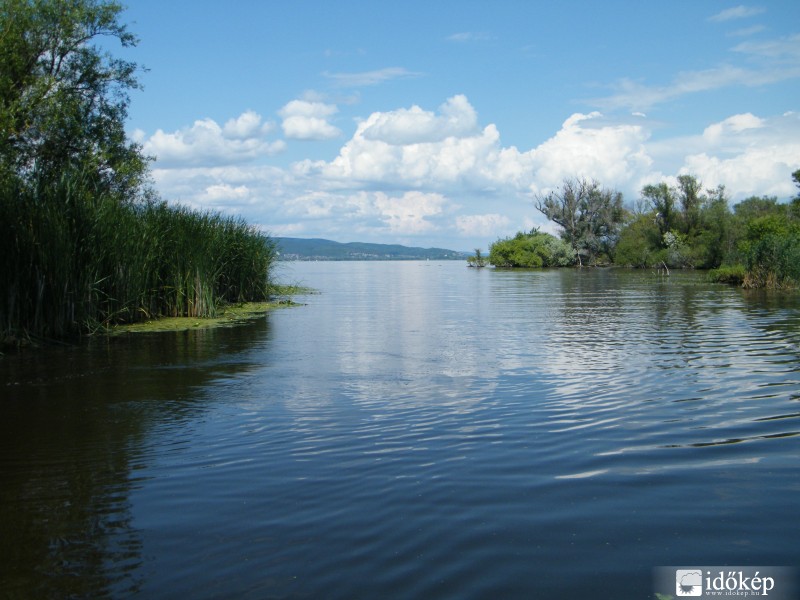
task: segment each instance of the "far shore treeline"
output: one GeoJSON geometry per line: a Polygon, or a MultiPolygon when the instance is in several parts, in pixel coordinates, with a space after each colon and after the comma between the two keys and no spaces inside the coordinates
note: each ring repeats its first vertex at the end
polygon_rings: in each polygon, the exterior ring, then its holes
{"type": "MultiPolygon", "coordinates": [[[[706,191],[695,175],[680,175],[675,186],[662,183],[644,186],[634,207],[625,207],[620,193],[603,188],[598,182],[581,179],[566,180],[559,189],[536,199],[536,208],[561,228],[559,238],[536,229],[496,241],[490,246],[488,262],[496,267],[521,267],[525,268],[596,265],[668,269],[672,268],[709,269],[714,280],[756,288],[797,288],[800,284],[800,193],[788,203],[780,203],[776,197],[749,197],[730,208],[724,187],[706,191]]],[[[477,249],[469,259],[470,265],[483,266],[486,260],[477,249]]],[[[794,181],[800,187],[800,169],[791,174],[794,181]]]]}
{"type": "Polygon", "coordinates": [[[143,155],[141,147],[127,140],[124,129],[131,90],[138,88],[136,64],[115,58],[94,44],[100,38],[115,38],[122,47],[134,46],[137,40],[119,20],[121,4],[99,0],[2,0],[0,8],[0,340],[17,340],[31,337],[62,338],[83,334],[116,323],[127,323],[159,316],[212,316],[225,303],[266,300],[270,292],[269,276],[276,256],[273,241],[241,219],[169,205],[156,195],[149,181],[149,158],[143,155]]]}

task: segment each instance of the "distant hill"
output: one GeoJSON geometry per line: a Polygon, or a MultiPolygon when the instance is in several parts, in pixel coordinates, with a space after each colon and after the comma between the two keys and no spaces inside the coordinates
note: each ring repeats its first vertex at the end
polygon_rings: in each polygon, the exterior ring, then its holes
{"type": "Polygon", "coordinates": [[[406,246],[355,242],[347,243],[341,243],[324,239],[313,239],[278,237],[273,237],[277,245],[280,259],[285,260],[335,260],[340,261],[353,260],[464,260],[468,253],[438,248],[423,248],[406,246]]]}

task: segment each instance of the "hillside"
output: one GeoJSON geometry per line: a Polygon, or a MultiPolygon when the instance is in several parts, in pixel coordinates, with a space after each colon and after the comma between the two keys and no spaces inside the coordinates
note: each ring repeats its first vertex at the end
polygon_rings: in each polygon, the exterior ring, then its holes
{"type": "Polygon", "coordinates": [[[313,239],[277,237],[273,238],[277,245],[280,260],[427,260],[464,260],[468,253],[438,248],[423,248],[398,245],[353,242],[349,243],[342,243],[324,239],[313,239]]]}

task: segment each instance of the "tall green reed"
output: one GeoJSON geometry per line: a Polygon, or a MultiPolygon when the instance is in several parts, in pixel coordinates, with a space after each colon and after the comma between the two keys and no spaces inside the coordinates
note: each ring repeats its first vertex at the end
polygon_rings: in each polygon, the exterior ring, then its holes
{"type": "Polygon", "coordinates": [[[212,317],[223,303],[267,300],[269,296],[269,278],[276,256],[273,241],[240,218],[193,210],[159,201],[135,203],[123,201],[93,184],[93,178],[80,172],[67,172],[55,183],[34,179],[32,184],[9,175],[0,179],[0,333],[59,338],[90,332],[104,326],[162,316],[212,317]]]}

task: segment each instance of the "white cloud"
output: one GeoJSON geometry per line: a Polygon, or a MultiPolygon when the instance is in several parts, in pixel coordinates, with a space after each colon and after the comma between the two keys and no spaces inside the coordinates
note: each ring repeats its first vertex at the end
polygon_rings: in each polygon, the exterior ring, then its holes
{"type": "Polygon", "coordinates": [[[690,94],[709,91],[733,86],[756,87],[767,85],[800,77],[800,33],[783,38],[756,42],[750,41],[741,43],[732,48],[732,51],[748,60],[748,67],[731,64],[722,64],[708,69],[678,73],[668,85],[648,85],[623,78],[613,86],[615,93],[607,97],[591,99],[592,103],[607,110],[623,108],[640,111],[690,94]]]}
{"type": "Polygon", "coordinates": [[[708,18],[708,20],[714,22],[722,22],[752,17],[765,12],[764,7],[739,5],[722,11],[708,18]]]}
{"type": "Polygon", "coordinates": [[[754,71],[730,65],[723,65],[718,67],[701,71],[681,72],[668,86],[650,86],[626,79],[622,79],[615,84],[616,94],[603,98],[595,98],[592,102],[606,109],[617,109],[621,108],[642,111],[685,95],[716,89],[732,85],[758,85],[765,82],[762,75],[754,71]]]}
{"type": "Polygon", "coordinates": [[[726,119],[721,122],[710,125],[703,131],[703,138],[712,143],[715,143],[727,133],[739,133],[751,129],[757,129],[764,126],[764,120],[755,116],[751,113],[747,113],[732,116],[726,119]]]}
{"type": "Polygon", "coordinates": [[[485,32],[459,32],[446,37],[447,41],[462,43],[469,42],[475,42],[488,41],[492,39],[491,35],[485,32]]]}
{"type": "Polygon", "coordinates": [[[414,72],[402,67],[389,67],[382,69],[364,72],[350,73],[335,73],[325,72],[324,76],[332,80],[340,87],[360,87],[377,85],[392,80],[419,77],[421,73],[414,72]]]}
{"type": "Polygon", "coordinates": [[[307,177],[320,177],[335,186],[390,186],[432,190],[454,195],[460,190],[470,190],[474,193],[524,195],[551,189],[568,177],[582,176],[595,179],[609,186],[627,186],[650,171],[653,161],[645,149],[650,133],[642,124],[620,123],[609,120],[599,113],[583,114],[577,113],[568,118],[553,137],[529,151],[501,145],[499,132],[493,123],[479,129],[476,112],[464,96],[456,96],[445,102],[436,114],[416,107],[388,112],[374,113],[360,123],[355,133],[333,161],[305,161],[296,165],[297,172],[307,177]]]}
{"type": "Polygon", "coordinates": [[[264,156],[271,156],[285,149],[285,144],[282,140],[268,141],[267,136],[273,129],[272,123],[264,123],[259,115],[251,111],[247,111],[235,119],[231,119],[222,127],[212,119],[196,120],[192,126],[170,133],[164,132],[161,128],[148,138],[143,132],[137,132],[137,136],[141,141],[144,153],[156,157],[158,166],[199,165],[217,165],[234,164],[264,156]]]}
{"type": "Polygon", "coordinates": [[[791,180],[791,173],[800,167],[800,115],[790,113],[767,119],[749,113],[730,117],[721,122],[707,126],[702,135],[702,150],[686,155],[680,172],[696,174],[706,187],[714,187],[722,183],[736,201],[752,195],[774,195],[784,199],[794,194],[794,186],[791,180]]]}
{"type": "Polygon", "coordinates": [[[743,28],[730,32],[728,35],[732,37],[747,37],[766,30],[766,27],[763,25],[754,25],[749,27],[743,28]]]}
{"type": "Polygon", "coordinates": [[[334,181],[391,182],[412,187],[425,186],[436,187],[437,183],[451,183],[463,177],[485,177],[478,165],[480,157],[498,149],[499,136],[494,126],[488,126],[481,132],[477,127],[477,116],[465,96],[454,96],[441,106],[438,115],[415,107],[388,112],[376,112],[360,123],[352,138],[342,148],[338,156],[332,161],[305,162],[298,165],[299,170],[307,174],[316,174],[334,181]]]}
{"type": "MultiPolygon", "coordinates": [[[[531,193],[546,193],[568,178],[582,176],[623,192],[627,201],[635,200],[641,187],[683,173],[696,174],[707,188],[723,183],[735,202],[752,194],[770,194],[785,198],[795,194],[790,174],[800,166],[800,115],[792,112],[772,117],[749,113],[735,114],[682,137],[652,137],[652,123],[640,115],[616,119],[598,112],[572,114],[550,138],[528,150],[503,145],[496,125],[483,123],[465,96],[453,96],[433,112],[417,106],[373,113],[358,123],[355,131],[330,161],[301,161],[282,168],[251,160],[241,146],[256,139],[263,144],[264,125],[247,113],[219,127],[212,121],[199,121],[170,139],[190,154],[184,161],[157,163],[152,175],[164,197],[198,207],[242,214],[270,231],[310,237],[328,237],[342,241],[402,241],[461,249],[485,245],[488,240],[537,226],[551,232],[555,229],[533,208],[531,193]],[[191,159],[202,148],[208,148],[212,141],[240,149],[235,162],[206,165],[191,159]]],[[[330,117],[335,106],[305,101],[285,106],[286,115],[330,117]]]]}
{"type": "Polygon", "coordinates": [[[338,112],[338,108],[334,105],[316,101],[300,100],[293,100],[288,103],[279,111],[279,115],[283,118],[282,127],[287,138],[301,140],[326,140],[341,136],[341,131],[327,121],[332,116],[338,112]]]}
{"type": "Polygon", "coordinates": [[[403,235],[415,235],[429,232],[436,229],[436,225],[427,218],[441,214],[447,201],[442,194],[413,191],[406,193],[399,197],[391,197],[381,192],[375,194],[374,204],[391,233],[403,235]]]}
{"type": "Polygon", "coordinates": [[[800,58],[800,33],[782,38],[757,42],[753,41],[742,42],[731,50],[753,57],[759,57],[772,60],[783,61],[791,65],[796,65],[800,58]]]}
{"type": "Polygon", "coordinates": [[[464,137],[477,132],[477,114],[464,95],[458,95],[449,99],[440,107],[438,115],[432,112],[423,110],[416,105],[408,109],[401,109],[388,113],[373,113],[360,129],[363,137],[369,140],[385,142],[392,145],[402,145],[441,141],[449,137],[464,137]]]}
{"type": "Polygon", "coordinates": [[[574,114],[564,122],[560,131],[532,151],[531,158],[535,176],[531,186],[532,192],[546,192],[559,185],[566,177],[581,177],[597,180],[607,187],[623,187],[650,170],[652,163],[645,144],[650,134],[642,125],[608,122],[601,113],[594,112],[589,114],[574,114]]]}
{"type": "Polygon", "coordinates": [[[511,225],[511,221],[507,216],[495,213],[490,214],[468,215],[456,216],[455,225],[460,234],[466,237],[475,237],[488,238],[499,237],[511,225]]]}
{"type": "Polygon", "coordinates": [[[263,124],[261,116],[253,111],[246,111],[237,118],[228,120],[222,130],[223,136],[229,139],[244,139],[261,136],[267,134],[272,131],[273,127],[272,123],[263,124]]]}
{"type": "Polygon", "coordinates": [[[250,197],[250,190],[246,185],[235,186],[225,183],[211,185],[206,188],[202,199],[208,202],[216,204],[226,201],[233,200],[244,200],[250,197]]]}

